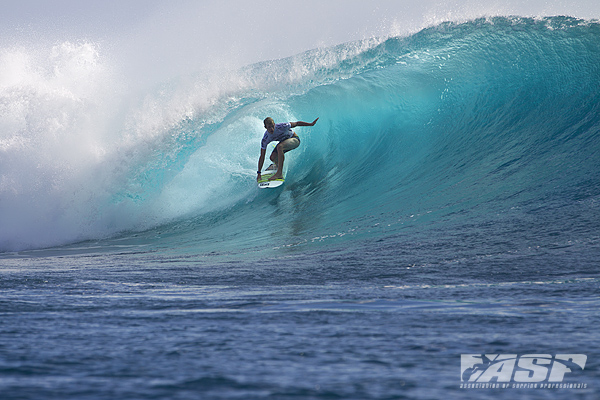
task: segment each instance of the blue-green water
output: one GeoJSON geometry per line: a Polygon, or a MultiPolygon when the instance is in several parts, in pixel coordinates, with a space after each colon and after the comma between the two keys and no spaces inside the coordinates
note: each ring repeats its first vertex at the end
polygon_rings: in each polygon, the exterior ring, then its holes
{"type": "Polygon", "coordinates": [[[78,147],[95,156],[77,158],[58,146],[61,126],[82,129],[81,118],[65,119],[64,115],[104,115],[82,103],[32,85],[4,92],[8,103],[26,106],[10,108],[15,135],[3,148],[0,244],[0,391],[5,399],[226,398],[327,398],[366,399],[511,398],[594,399],[600,392],[598,321],[600,242],[600,24],[568,18],[527,19],[514,17],[441,24],[407,37],[391,38],[379,43],[351,43],[247,67],[223,79],[218,91],[199,76],[165,83],[131,116],[126,107],[110,120],[78,147]],[[461,389],[461,354],[587,354],[586,368],[568,373],[564,381],[586,385],[584,389],[461,389]],[[314,128],[296,128],[303,144],[286,158],[290,168],[285,185],[279,190],[258,190],[254,180],[265,116],[281,121],[320,119],[314,128]],[[191,81],[197,91],[211,91],[210,103],[188,99],[191,81]],[[172,112],[158,128],[151,122],[158,109],[172,112]],[[52,119],[60,99],[63,120],[52,119]],[[21,126],[22,109],[29,110],[21,126]]]}

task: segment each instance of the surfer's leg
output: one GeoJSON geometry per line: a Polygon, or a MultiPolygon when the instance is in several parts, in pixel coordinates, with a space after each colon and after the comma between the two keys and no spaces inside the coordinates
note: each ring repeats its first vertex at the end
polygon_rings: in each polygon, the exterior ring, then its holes
{"type": "Polygon", "coordinates": [[[284,153],[292,150],[298,147],[300,143],[300,140],[298,136],[294,136],[279,143],[278,144],[270,155],[270,159],[273,164],[277,165],[278,161],[278,148],[282,148],[284,153]]]}
{"type": "Polygon", "coordinates": [[[278,146],[281,145],[284,153],[285,153],[294,149],[298,147],[300,143],[298,136],[294,136],[281,142],[280,142],[278,146]]]}
{"type": "Polygon", "coordinates": [[[271,159],[273,163],[277,165],[277,171],[269,180],[277,179],[281,179],[283,177],[282,175],[284,160],[285,158],[283,154],[298,147],[300,143],[299,137],[295,136],[279,143],[271,155],[271,159]],[[275,161],[274,157],[277,157],[275,161]]]}
{"type": "Polygon", "coordinates": [[[277,166],[278,161],[277,146],[273,151],[270,156],[271,164],[266,170],[267,171],[275,171],[278,169],[277,166]]]}
{"type": "Polygon", "coordinates": [[[273,164],[277,165],[278,157],[277,150],[277,146],[273,151],[270,156],[270,159],[273,164]]]}
{"type": "MultiPolygon", "coordinates": [[[[277,160],[276,164],[277,166],[277,171],[274,175],[269,178],[269,180],[279,179],[283,178],[282,171],[284,169],[282,169],[284,161],[284,154],[285,152],[281,149],[280,148],[277,152],[277,160]]],[[[281,143],[277,145],[278,149],[281,145],[281,143]]]]}

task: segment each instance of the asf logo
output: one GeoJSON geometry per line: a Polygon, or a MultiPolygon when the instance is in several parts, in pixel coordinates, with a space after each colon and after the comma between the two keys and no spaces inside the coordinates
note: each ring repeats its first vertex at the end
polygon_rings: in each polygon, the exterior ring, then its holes
{"type": "Polygon", "coordinates": [[[546,354],[527,354],[523,355],[511,354],[461,354],[461,381],[477,383],[506,382],[529,383],[547,382],[551,383],[563,381],[565,374],[578,370],[583,370],[587,360],[587,356],[583,354],[558,354],[554,355],[546,354]]]}

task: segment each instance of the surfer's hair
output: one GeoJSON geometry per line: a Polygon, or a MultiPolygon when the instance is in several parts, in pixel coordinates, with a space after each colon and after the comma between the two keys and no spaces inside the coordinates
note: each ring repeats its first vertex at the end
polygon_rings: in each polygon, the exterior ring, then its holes
{"type": "Polygon", "coordinates": [[[274,118],[268,117],[264,119],[264,122],[263,120],[265,127],[269,122],[269,124],[273,124],[274,125],[275,123],[273,119],[274,118]]]}

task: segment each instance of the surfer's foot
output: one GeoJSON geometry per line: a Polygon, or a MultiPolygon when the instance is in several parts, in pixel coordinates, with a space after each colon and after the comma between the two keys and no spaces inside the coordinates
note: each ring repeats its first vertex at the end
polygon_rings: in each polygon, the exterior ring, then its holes
{"type": "Polygon", "coordinates": [[[267,179],[270,181],[270,180],[283,179],[282,173],[277,173],[267,179]]]}

